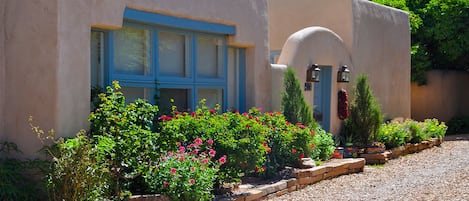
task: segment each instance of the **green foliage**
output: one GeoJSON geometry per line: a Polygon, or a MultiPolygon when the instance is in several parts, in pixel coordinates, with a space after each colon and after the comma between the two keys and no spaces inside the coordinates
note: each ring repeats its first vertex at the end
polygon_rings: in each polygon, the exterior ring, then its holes
{"type": "Polygon", "coordinates": [[[460,134],[469,133],[469,116],[457,116],[453,118],[447,123],[448,128],[447,131],[447,133],[448,135],[453,134],[460,134]]]}
{"type": "Polygon", "coordinates": [[[301,123],[305,125],[310,126],[317,127],[317,123],[313,120],[312,111],[310,107],[306,102],[303,95],[302,88],[299,81],[295,75],[295,73],[293,69],[289,67],[284,75],[284,82],[285,92],[282,93],[282,101],[281,105],[283,113],[288,121],[295,124],[297,123],[301,123]]]}
{"type": "Polygon", "coordinates": [[[387,148],[392,148],[396,147],[401,146],[407,143],[419,143],[425,140],[428,140],[432,138],[440,138],[444,137],[447,127],[443,122],[439,122],[435,119],[427,119],[423,122],[419,122],[412,120],[407,120],[403,122],[393,121],[387,124],[383,124],[380,128],[378,135],[378,141],[384,143],[387,148]]]}
{"type": "MultiPolygon", "coordinates": [[[[22,160],[14,158],[4,157],[0,158],[0,200],[5,201],[14,201],[18,200],[31,201],[45,199],[44,184],[42,181],[38,182],[42,172],[40,171],[47,162],[42,160],[22,160]]],[[[11,153],[22,153],[13,142],[0,141],[0,153],[10,154],[11,153]]]]}
{"type": "Polygon", "coordinates": [[[367,146],[372,144],[377,139],[376,135],[383,120],[383,116],[381,113],[380,105],[376,101],[371,89],[367,82],[367,75],[360,75],[357,79],[356,85],[354,89],[354,98],[351,104],[350,111],[350,116],[345,120],[345,124],[346,134],[345,138],[352,136],[355,138],[359,146],[367,146]]]}
{"type": "Polygon", "coordinates": [[[392,123],[382,125],[379,130],[378,135],[377,141],[384,143],[388,149],[400,146],[405,145],[408,139],[410,139],[410,133],[408,129],[400,123],[398,122],[390,122],[392,123]]]}
{"type": "Polygon", "coordinates": [[[409,12],[412,41],[412,62],[411,77],[412,81],[417,82],[419,85],[426,84],[425,71],[432,69],[446,69],[467,70],[469,65],[469,30],[467,30],[469,18],[469,0],[453,0],[449,1],[437,0],[372,0],[372,1],[400,9],[409,12]]]}
{"type": "Polygon", "coordinates": [[[159,139],[159,135],[152,131],[154,115],[158,112],[158,107],[150,104],[143,100],[139,99],[132,103],[126,105],[124,95],[119,91],[120,87],[115,80],[112,87],[108,86],[106,94],[99,94],[100,105],[89,117],[91,132],[90,134],[93,139],[92,143],[96,144],[97,148],[97,158],[99,162],[111,168],[113,193],[117,196],[124,194],[129,190],[138,192],[141,184],[144,183],[141,175],[149,166],[150,162],[156,160],[163,151],[169,149],[168,145],[158,143],[159,139]]]}
{"type": "Polygon", "coordinates": [[[214,141],[210,139],[204,144],[202,140],[199,138],[194,140],[194,142],[186,146],[180,145],[178,152],[169,152],[159,159],[160,160],[154,164],[152,169],[144,176],[149,185],[149,189],[153,192],[157,192],[168,196],[173,200],[189,201],[196,200],[204,201],[205,200],[212,200],[214,196],[212,193],[214,182],[217,176],[219,165],[223,164],[226,160],[226,156],[223,156],[215,161],[216,151],[211,147],[214,141]]]}
{"type": "Polygon", "coordinates": [[[427,119],[423,122],[424,124],[423,131],[426,135],[427,136],[434,138],[440,138],[440,139],[444,137],[446,133],[447,127],[444,122],[440,122],[436,119],[427,119]]]}
{"type": "Polygon", "coordinates": [[[334,142],[332,135],[330,133],[326,133],[323,129],[318,128],[314,133],[315,133],[313,137],[313,144],[315,145],[312,151],[312,158],[316,160],[322,160],[324,161],[329,160],[333,153],[335,149],[334,142]]]}

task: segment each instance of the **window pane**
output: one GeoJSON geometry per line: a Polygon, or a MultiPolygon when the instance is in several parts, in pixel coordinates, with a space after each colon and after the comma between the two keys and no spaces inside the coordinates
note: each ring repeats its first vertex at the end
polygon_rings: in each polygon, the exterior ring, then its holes
{"type": "Polygon", "coordinates": [[[103,34],[102,32],[92,31],[91,34],[90,54],[91,78],[91,87],[101,86],[102,84],[102,70],[103,48],[102,50],[103,45],[102,40],[103,42],[103,34]]]}
{"type": "Polygon", "coordinates": [[[228,109],[231,110],[235,109],[239,109],[237,98],[238,99],[237,91],[238,89],[238,69],[238,58],[237,49],[231,48],[229,48],[228,51],[228,109]]]}
{"type": "Polygon", "coordinates": [[[158,36],[159,42],[159,60],[160,74],[164,76],[169,76],[188,77],[190,76],[186,69],[186,64],[185,60],[186,52],[186,39],[185,35],[162,32],[158,36]]]}
{"type": "Polygon", "coordinates": [[[128,104],[135,101],[138,98],[147,100],[147,101],[151,102],[152,100],[151,94],[152,90],[151,88],[147,88],[131,87],[123,87],[122,86],[121,91],[124,95],[126,100],[126,104],[128,104]]]}
{"type": "Polygon", "coordinates": [[[210,109],[214,108],[216,104],[220,104],[218,105],[223,106],[223,90],[221,89],[198,89],[198,101],[199,103],[201,99],[206,99],[206,106],[210,108],[210,109]]]}
{"type": "Polygon", "coordinates": [[[223,72],[222,68],[223,62],[223,48],[222,41],[219,39],[199,37],[197,39],[197,72],[198,77],[207,78],[223,78],[223,72]]]}
{"type": "Polygon", "coordinates": [[[176,106],[178,111],[187,111],[189,108],[189,103],[192,101],[190,100],[191,94],[191,90],[187,89],[160,89],[160,96],[158,101],[159,103],[158,105],[160,110],[162,114],[167,114],[171,113],[172,104],[176,106]],[[174,103],[171,103],[170,99],[174,99],[174,103]]]}
{"type": "Polygon", "coordinates": [[[123,74],[140,75],[146,75],[151,74],[151,34],[149,30],[142,29],[138,28],[128,27],[123,27],[123,28],[115,32],[115,36],[114,45],[115,52],[114,58],[115,72],[123,74]]]}

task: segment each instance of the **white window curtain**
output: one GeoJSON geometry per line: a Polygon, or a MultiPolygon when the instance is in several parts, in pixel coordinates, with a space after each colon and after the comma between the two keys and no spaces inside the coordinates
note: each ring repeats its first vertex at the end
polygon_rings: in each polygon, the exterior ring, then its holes
{"type": "Polygon", "coordinates": [[[151,74],[151,31],[144,29],[125,26],[123,28],[115,32],[114,45],[114,58],[115,72],[120,74],[139,75],[147,75],[151,74]]]}

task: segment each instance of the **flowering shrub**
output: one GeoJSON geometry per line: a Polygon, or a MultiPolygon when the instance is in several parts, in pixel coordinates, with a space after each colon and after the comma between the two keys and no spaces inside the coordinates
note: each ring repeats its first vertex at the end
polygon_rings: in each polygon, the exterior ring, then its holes
{"type": "Polygon", "coordinates": [[[192,112],[180,112],[174,109],[172,117],[165,117],[165,119],[160,119],[160,134],[163,139],[166,136],[180,136],[179,141],[192,141],[198,138],[205,140],[212,139],[216,142],[212,145],[217,152],[217,158],[225,155],[229,156],[225,164],[220,167],[219,176],[219,180],[227,182],[238,181],[240,177],[252,171],[257,167],[261,167],[265,160],[266,151],[263,145],[265,141],[266,129],[251,113],[227,112],[222,114],[218,114],[219,106],[214,109],[210,109],[205,106],[205,100],[202,100],[196,110],[192,112]]]}
{"type": "Polygon", "coordinates": [[[202,139],[198,138],[190,144],[186,146],[179,144],[177,152],[169,152],[159,159],[144,176],[150,191],[163,194],[168,196],[173,200],[181,200],[185,201],[200,200],[212,200],[213,196],[212,191],[219,167],[226,162],[227,157],[223,156],[214,161],[216,153],[212,146],[214,141],[210,139],[204,143],[202,139]]]}
{"type": "Polygon", "coordinates": [[[383,124],[380,128],[378,132],[377,140],[380,142],[384,143],[387,148],[392,148],[404,145],[409,137],[410,134],[408,129],[407,129],[401,124],[397,122],[392,122],[388,124],[383,124]]]}
{"type": "Polygon", "coordinates": [[[442,138],[445,136],[447,129],[447,127],[444,122],[441,122],[441,123],[436,119],[427,119],[422,123],[424,124],[423,131],[427,136],[435,138],[442,138]]]}

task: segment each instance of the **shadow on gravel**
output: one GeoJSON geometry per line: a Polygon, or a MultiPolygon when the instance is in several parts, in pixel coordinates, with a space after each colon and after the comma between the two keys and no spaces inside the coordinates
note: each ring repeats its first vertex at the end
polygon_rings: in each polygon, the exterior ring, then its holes
{"type": "Polygon", "coordinates": [[[444,141],[460,141],[462,140],[469,141],[469,134],[458,134],[454,135],[449,135],[445,136],[444,141]]]}

